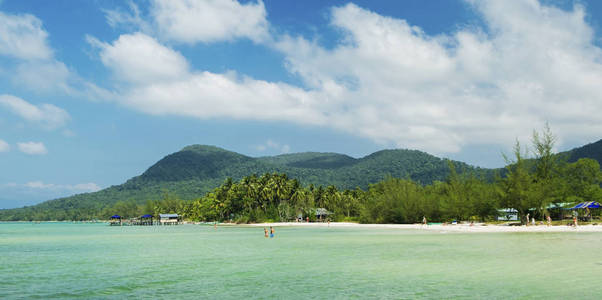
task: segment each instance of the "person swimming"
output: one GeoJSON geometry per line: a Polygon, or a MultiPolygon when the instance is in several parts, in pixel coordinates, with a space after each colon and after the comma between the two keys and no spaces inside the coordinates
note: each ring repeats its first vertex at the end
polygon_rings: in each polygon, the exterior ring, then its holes
{"type": "Polygon", "coordinates": [[[271,225],[270,227],[270,238],[273,238],[274,236],[274,232],[275,232],[273,227],[271,225]]]}

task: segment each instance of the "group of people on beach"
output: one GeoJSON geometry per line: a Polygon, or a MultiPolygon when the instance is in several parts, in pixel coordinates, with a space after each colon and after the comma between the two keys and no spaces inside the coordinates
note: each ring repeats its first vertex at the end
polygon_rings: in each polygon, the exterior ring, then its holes
{"type": "Polygon", "coordinates": [[[271,225],[270,228],[269,233],[268,230],[265,226],[264,229],[265,238],[274,238],[274,235],[275,231],[273,227],[271,225]]]}
{"type": "MultiPolygon", "coordinates": [[[[536,225],[536,222],[534,217],[530,218],[530,213],[527,213],[526,217],[526,221],[525,225],[528,226],[529,226],[529,223],[534,226],[536,225]]],[[[551,219],[550,215],[547,215],[546,218],[546,224],[548,227],[551,226],[551,219]]],[[[540,225],[543,225],[543,221],[540,221],[540,225]]]]}

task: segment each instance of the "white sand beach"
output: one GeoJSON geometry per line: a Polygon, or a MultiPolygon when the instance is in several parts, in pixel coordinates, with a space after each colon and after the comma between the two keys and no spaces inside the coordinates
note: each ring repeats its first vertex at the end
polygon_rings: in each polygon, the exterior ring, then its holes
{"type": "Polygon", "coordinates": [[[356,228],[360,227],[365,228],[394,229],[408,229],[434,231],[443,233],[448,232],[492,233],[495,232],[602,232],[602,225],[585,225],[576,227],[563,225],[553,226],[540,225],[520,226],[515,226],[483,224],[477,223],[472,226],[469,224],[446,225],[438,224],[427,225],[417,224],[363,224],[335,222],[328,223],[284,222],[276,223],[264,223],[250,224],[247,226],[264,227],[272,226],[277,227],[319,227],[342,228],[356,228]]]}

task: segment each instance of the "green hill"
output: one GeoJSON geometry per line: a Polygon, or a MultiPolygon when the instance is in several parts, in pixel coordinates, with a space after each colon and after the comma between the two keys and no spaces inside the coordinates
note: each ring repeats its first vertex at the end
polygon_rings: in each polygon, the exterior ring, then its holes
{"type": "MultiPolygon", "coordinates": [[[[318,186],[333,185],[340,189],[367,188],[370,184],[378,182],[389,176],[400,178],[409,178],[423,184],[429,184],[435,181],[443,181],[449,173],[448,161],[417,150],[382,150],[360,158],[334,153],[323,153],[309,152],[254,158],[212,146],[192,145],[164,157],[139,176],[133,177],[123,184],[110,187],[97,192],[76,195],[44,202],[38,205],[16,209],[0,210],[0,220],[17,220],[44,219],[45,214],[64,215],[64,219],[90,219],[99,214],[103,209],[120,201],[132,200],[139,203],[163,198],[166,193],[185,200],[198,198],[220,185],[228,178],[238,180],[248,175],[278,172],[287,174],[289,178],[296,178],[305,186],[312,184],[318,186]]],[[[597,142],[565,152],[571,162],[583,157],[593,158],[602,163],[602,140],[597,142]]],[[[462,162],[452,161],[458,172],[472,172],[491,180],[497,170],[476,168],[462,162]]]]}
{"type": "Polygon", "coordinates": [[[569,162],[575,162],[581,158],[590,158],[598,161],[602,167],[602,140],[585,145],[581,147],[573,149],[564,153],[569,154],[568,159],[569,162]]]}

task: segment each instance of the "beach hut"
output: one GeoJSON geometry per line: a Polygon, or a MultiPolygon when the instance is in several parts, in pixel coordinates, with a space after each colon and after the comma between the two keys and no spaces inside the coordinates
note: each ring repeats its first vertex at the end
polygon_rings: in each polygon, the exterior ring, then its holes
{"type": "Polygon", "coordinates": [[[153,215],[147,214],[144,215],[140,217],[139,225],[153,225],[153,215]]]}
{"type": "Polygon", "coordinates": [[[549,213],[550,217],[553,219],[558,219],[560,220],[571,217],[569,216],[571,215],[566,213],[571,209],[571,203],[565,202],[561,202],[559,203],[550,203],[546,208],[546,209],[549,213]]]}
{"type": "Polygon", "coordinates": [[[116,214],[110,217],[110,225],[113,226],[121,226],[122,224],[122,217],[116,214]]]}
{"type": "Polygon", "coordinates": [[[579,209],[594,208],[598,208],[602,207],[600,204],[600,203],[593,201],[589,201],[587,202],[583,202],[578,204],[571,208],[572,209],[579,209]]]}
{"type": "Polygon", "coordinates": [[[178,225],[180,222],[180,216],[177,214],[159,214],[159,221],[161,225],[178,225]]]}
{"type": "Polygon", "coordinates": [[[501,221],[517,221],[518,219],[518,212],[516,209],[510,208],[505,208],[503,209],[499,209],[498,212],[498,220],[501,221]]]}
{"type": "Polygon", "coordinates": [[[595,201],[586,201],[588,202],[583,202],[576,205],[570,208],[571,210],[575,211],[579,209],[585,209],[585,214],[579,218],[585,221],[586,220],[592,221],[592,216],[590,210],[590,209],[602,207],[602,205],[599,203],[595,201]]]}
{"type": "Polygon", "coordinates": [[[324,208],[317,208],[315,212],[316,217],[319,221],[323,221],[327,220],[328,217],[333,214],[333,213],[324,208]]]}

